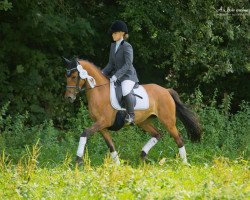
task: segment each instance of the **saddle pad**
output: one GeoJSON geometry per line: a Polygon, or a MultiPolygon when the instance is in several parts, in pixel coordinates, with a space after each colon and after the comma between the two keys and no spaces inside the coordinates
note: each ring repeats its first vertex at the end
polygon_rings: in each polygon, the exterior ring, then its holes
{"type": "MultiPolygon", "coordinates": [[[[136,94],[143,98],[142,99],[136,96],[136,105],[134,109],[137,110],[145,110],[149,108],[149,100],[148,95],[146,91],[143,86],[140,85],[138,88],[134,89],[133,89],[135,94],[136,94]]],[[[124,108],[122,108],[118,102],[115,91],[115,87],[114,82],[110,82],[110,99],[112,107],[117,110],[127,110],[124,108]]]]}

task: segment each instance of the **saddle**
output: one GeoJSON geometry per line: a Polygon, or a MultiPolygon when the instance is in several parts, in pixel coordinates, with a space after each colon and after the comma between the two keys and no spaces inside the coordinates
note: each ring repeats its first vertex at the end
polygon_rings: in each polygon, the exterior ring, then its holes
{"type": "MultiPolygon", "coordinates": [[[[135,110],[143,110],[148,109],[149,105],[149,100],[148,95],[146,91],[143,86],[139,85],[137,82],[131,92],[134,96],[134,100],[135,110]]],[[[115,82],[110,82],[110,99],[112,107],[117,110],[126,110],[125,107],[122,92],[121,84],[119,82],[113,83],[115,82]]]]}

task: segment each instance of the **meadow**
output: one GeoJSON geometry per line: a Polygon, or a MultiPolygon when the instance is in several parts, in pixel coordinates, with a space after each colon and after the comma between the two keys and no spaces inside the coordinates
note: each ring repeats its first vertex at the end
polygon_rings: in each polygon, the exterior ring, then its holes
{"type": "Polygon", "coordinates": [[[2,171],[0,182],[1,187],[0,192],[1,199],[249,199],[249,164],[244,160],[239,160],[231,161],[223,157],[212,159],[211,165],[205,163],[198,165],[184,166],[178,160],[172,159],[162,162],[151,164],[142,164],[136,167],[126,164],[119,166],[112,164],[111,158],[106,158],[101,166],[94,167],[89,164],[85,163],[84,167],[72,167],[69,163],[72,159],[66,159],[62,165],[53,168],[45,167],[36,167],[32,160],[26,165],[19,164],[11,170],[10,166],[6,166],[5,170],[2,171]]]}
{"type": "Polygon", "coordinates": [[[197,112],[200,117],[203,130],[203,135],[200,143],[192,143],[188,140],[183,126],[178,120],[178,127],[184,138],[190,166],[183,165],[178,156],[178,149],[173,140],[157,120],[153,123],[164,133],[163,139],[151,150],[145,162],[141,162],[139,157],[141,149],[150,137],[137,127],[126,127],[117,133],[112,133],[113,139],[122,162],[121,166],[116,166],[109,156],[108,149],[102,137],[97,133],[88,140],[83,166],[76,166],[74,161],[80,133],[84,127],[88,127],[91,123],[85,106],[82,102],[79,111],[74,118],[69,119],[69,126],[64,130],[57,129],[51,120],[35,126],[28,126],[29,113],[12,116],[7,114],[8,104],[1,108],[0,127],[1,132],[0,137],[0,199],[250,199],[249,149],[250,115],[250,105],[246,102],[242,102],[239,112],[230,113],[230,95],[219,104],[213,99],[208,106],[202,103],[202,96],[198,91],[196,95],[193,109],[197,112]]]}

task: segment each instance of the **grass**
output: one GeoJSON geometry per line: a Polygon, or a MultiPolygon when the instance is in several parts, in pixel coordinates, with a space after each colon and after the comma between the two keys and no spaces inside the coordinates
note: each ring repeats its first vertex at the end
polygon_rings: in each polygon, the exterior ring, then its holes
{"type": "MultiPolygon", "coordinates": [[[[82,168],[71,164],[71,158],[67,157],[62,165],[53,168],[43,167],[34,167],[36,155],[27,154],[25,159],[32,162],[19,162],[17,166],[12,166],[7,160],[3,163],[4,153],[1,160],[0,195],[0,199],[99,199],[250,199],[250,181],[249,165],[248,161],[239,159],[232,161],[224,157],[214,158],[211,164],[204,163],[197,165],[186,166],[180,163],[178,159],[164,159],[160,162],[155,164],[143,163],[136,167],[124,163],[120,166],[114,165],[109,157],[106,157],[103,164],[97,167],[92,167],[88,161],[82,168]]],[[[33,149],[33,154],[38,154],[37,147],[36,145],[33,149]]],[[[85,157],[85,161],[90,159],[85,157]]]]}
{"type": "Polygon", "coordinates": [[[107,153],[108,149],[102,137],[98,133],[88,139],[83,168],[74,165],[74,159],[79,140],[79,136],[83,129],[91,125],[86,107],[82,104],[75,118],[69,119],[69,128],[62,130],[56,129],[51,119],[42,124],[34,126],[27,126],[28,114],[12,116],[6,114],[7,105],[0,110],[0,199],[234,199],[250,199],[250,175],[249,171],[250,143],[249,131],[250,127],[250,106],[248,102],[243,102],[239,111],[233,114],[230,113],[230,96],[219,106],[213,99],[210,106],[202,104],[201,94],[197,93],[195,100],[196,110],[200,117],[203,130],[203,135],[200,143],[192,143],[187,139],[187,135],[182,124],[177,123],[178,128],[184,139],[188,157],[191,166],[186,166],[181,163],[178,157],[178,149],[173,139],[169,135],[166,130],[158,121],[154,121],[155,125],[160,129],[164,136],[150,152],[146,163],[140,163],[139,158],[141,149],[151,137],[137,127],[125,128],[117,133],[112,133],[112,137],[122,162],[121,166],[114,165],[107,153]]]}

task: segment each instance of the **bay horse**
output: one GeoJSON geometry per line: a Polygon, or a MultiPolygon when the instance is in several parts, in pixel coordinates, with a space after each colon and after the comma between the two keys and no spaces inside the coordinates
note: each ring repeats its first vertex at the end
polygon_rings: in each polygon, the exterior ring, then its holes
{"type": "MultiPolygon", "coordinates": [[[[108,128],[112,126],[115,120],[118,111],[111,106],[110,99],[110,82],[108,78],[103,75],[100,69],[99,69],[93,64],[88,61],[75,59],[71,60],[64,58],[67,65],[67,74],[66,72],[67,83],[65,97],[72,102],[76,99],[76,96],[83,87],[85,87],[89,113],[91,118],[94,122],[92,126],[86,129],[81,133],[77,153],[76,163],[82,164],[83,160],[84,150],[88,137],[98,131],[100,131],[110,151],[111,156],[115,163],[120,164],[119,157],[109,132],[108,128]],[[84,70],[79,73],[79,69],[84,70]],[[83,73],[83,77],[80,77],[81,73],[83,73]]],[[[135,124],[150,134],[152,137],[145,145],[142,149],[141,154],[141,158],[144,160],[149,151],[158,141],[162,137],[162,133],[154,126],[150,119],[152,115],[156,116],[161,123],[163,124],[175,141],[179,149],[179,155],[183,162],[187,164],[186,152],[183,140],[176,126],[176,116],[180,119],[184,125],[189,137],[192,141],[200,141],[201,137],[201,128],[198,118],[186,105],[182,103],[177,92],[172,89],[167,89],[155,84],[146,84],[141,86],[143,86],[147,92],[149,99],[149,108],[145,110],[141,110],[135,111],[135,124]]]]}

